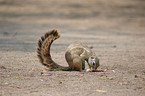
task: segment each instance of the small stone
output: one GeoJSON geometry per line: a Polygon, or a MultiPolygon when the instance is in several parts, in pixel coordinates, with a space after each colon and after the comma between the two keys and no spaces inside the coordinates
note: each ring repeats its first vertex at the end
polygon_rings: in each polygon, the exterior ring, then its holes
{"type": "Polygon", "coordinates": [[[113,80],[115,78],[111,77],[108,77],[109,80],[113,80]]]}
{"type": "Polygon", "coordinates": [[[43,75],[45,73],[42,72],[39,74],[43,75]]]}
{"type": "Polygon", "coordinates": [[[5,85],[6,85],[10,84],[6,82],[5,85]]]}
{"type": "Polygon", "coordinates": [[[5,36],[8,36],[10,34],[7,32],[3,32],[4,37],[5,36]]]}
{"type": "Polygon", "coordinates": [[[108,91],[102,90],[95,90],[98,92],[102,93],[106,93],[108,91]]]}
{"type": "Polygon", "coordinates": [[[135,78],[138,78],[140,76],[136,75],[135,74],[135,78]]]}
{"type": "Polygon", "coordinates": [[[113,70],[111,71],[115,73],[115,70],[113,70]]]}
{"type": "Polygon", "coordinates": [[[108,69],[104,69],[104,72],[108,71],[106,70],[108,69]]]}
{"type": "Polygon", "coordinates": [[[104,75],[100,75],[101,78],[106,78],[108,76],[104,75]]]}
{"type": "Polygon", "coordinates": [[[2,66],[0,66],[1,69],[8,69],[6,67],[2,66]]]}
{"type": "Polygon", "coordinates": [[[43,81],[43,79],[40,79],[40,81],[43,81]]]}
{"type": "Polygon", "coordinates": [[[142,87],[137,87],[137,89],[142,89],[142,87]]]}
{"type": "Polygon", "coordinates": [[[116,48],[118,46],[114,45],[113,44],[113,48],[116,48]]]}

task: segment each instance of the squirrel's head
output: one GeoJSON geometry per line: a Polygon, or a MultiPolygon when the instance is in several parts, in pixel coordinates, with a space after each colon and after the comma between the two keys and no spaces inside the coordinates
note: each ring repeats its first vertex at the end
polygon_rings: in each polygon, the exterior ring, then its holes
{"type": "Polygon", "coordinates": [[[96,70],[99,66],[100,65],[99,62],[99,58],[98,60],[97,56],[90,56],[88,60],[89,66],[91,69],[91,71],[96,71],[96,70]]]}

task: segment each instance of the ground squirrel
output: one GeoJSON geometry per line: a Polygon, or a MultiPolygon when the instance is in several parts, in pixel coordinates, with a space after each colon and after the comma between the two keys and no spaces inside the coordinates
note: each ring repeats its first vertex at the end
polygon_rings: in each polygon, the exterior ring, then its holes
{"type": "Polygon", "coordinates": [[[38,40],[38,42],[37,55],[40,61],[43,65],[48,67],[50,71],[51,70],[61,70],[65,71],[72,70],[81,71],[85,70],[85,61],[87,62],[91,71],[95,71],[98,68],[99,64],[99,60],[96,55],[92,52],[91,48],[81,43],[75,42],[70,45],[67,49],[65,54],[65,58],[69,66],[70,67],[64,67],[60,65],[59,65],[53,61],[51,57],[50,50],[51,45],[53,42],[55,40],[60,37],[60,36],[59,32],[55,29],[52,30],[47,32],[46,32],[44,36],[40,37],[42,38],[38,40]]]}

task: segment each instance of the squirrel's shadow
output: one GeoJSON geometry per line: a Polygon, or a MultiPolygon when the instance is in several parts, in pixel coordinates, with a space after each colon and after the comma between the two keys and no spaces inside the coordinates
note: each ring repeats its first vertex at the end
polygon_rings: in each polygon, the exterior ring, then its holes
{"type": "Polygon", "coordinates": [[[103,70],[92,70],[94,71],[90,71],[93,72],[106,72],[103,70]]]}

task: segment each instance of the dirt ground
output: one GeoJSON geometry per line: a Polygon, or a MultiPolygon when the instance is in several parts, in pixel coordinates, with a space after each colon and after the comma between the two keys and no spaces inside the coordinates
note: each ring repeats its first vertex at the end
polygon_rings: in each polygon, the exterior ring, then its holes
{"type": "Polygon", "coordinates": [[[22,0],[0,0],[0,96],[145,96],[145,0],[22,0]],[[56,63],[67,66],[67,64],[64,57],[65,51],[68,45],[75,41],[81,42],[87,45],[93,45],[93,52],[96,53],[100,60],[100,65],[99,69],[106,71],[104,72],[89,72],[67,71],[48,71],[45,67],[40,64],[36,55],[37,40],[47,31],[54,28],[58,29],[62,37],[52,43],[51,51],[52,57],[56,63]]]}

